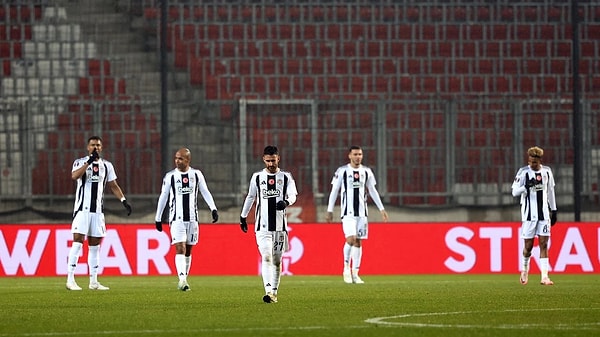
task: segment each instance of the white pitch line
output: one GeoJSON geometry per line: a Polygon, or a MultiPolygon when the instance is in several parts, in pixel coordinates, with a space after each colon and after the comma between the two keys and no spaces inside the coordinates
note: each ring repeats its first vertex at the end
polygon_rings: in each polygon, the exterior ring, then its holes
{"type": "Polygon", "coordinates": [[[0,333],[0,337],[40,337],[69,336],[73,337],[84,336],[127,335],[139,335],[141,334],[150,335],[186,333],[213,332],[260,331],[280,331],[284,330],[291,331],[325,330],[356,329],[371,329],[373,324],[379,325],[380,328],[392,328],[411,327],[434,328],[452,328],[471,329],[475,328],[498,329],[522,329],[526,328],[572,330],[590,330],[595,331],[600,329],[600,322],[585,323],[577,324],[564,324],[560,323],[552,325],[532,324],[501,324],[503,325],[455,324],[418,323],[406,322],[391,322],[387,320],[394,319],[439,316],[507,312],[552,311],[600,310],[600,308],[550,308],[548,309],[512,309],[493,311],[469,311],[424,313],[406,314],[391,316],[370,318],[365,320],[366,325],[359,325],[338,327],[322,326],[273,327],[207,328],[203,328],[191,330],[160,329],[154,330],[92,331],[84,332],[76,331],[63,332],[15,333],[0,333]]]}
{"type": "Polygon", "coordinates": [[[546,309],[511,309],[492,311],[468,311],[446,312],[422,313],[406,314],[383,317],[376,317],[365,320],[366,323],[375,324],[385,326],[408,327],[439,328],[450,328],[471,329],[475,328],[496,329],[528,329],[526,328],[545,329],[576,330],[600,330],[600,322],[568,324],[559,323],[553,324],[506,324],[494,325],[472,324],[422,323],[415,322],[389,321],[394,320],[408,318],[437,316],[460,315],[480,314],[485,313],[516,312],[547,311],[567,311],[590,310],[599,310],[600,308],[548,308],[546,309]]]}

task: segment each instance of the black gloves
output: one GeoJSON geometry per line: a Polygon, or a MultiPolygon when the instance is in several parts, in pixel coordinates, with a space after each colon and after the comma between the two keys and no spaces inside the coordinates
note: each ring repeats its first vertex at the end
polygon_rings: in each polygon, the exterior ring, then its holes
{"type": "Polygon", "coordinates": [[[157,221],[155,222],[155,226],[157,230],[157,231],[162,232],[163,228],[162,230],[162,223],[161,221],[157,221]]]}
{"type": "Polygon", "coordinates": [[[90,156],[87,162],[89,164],[91,164],[95,161],[99,159],[99,155],[96,149],[94,149],[94,150],[90,156]]]}
{"type": "Polygon", "coordinates": [[[289,204],[290,203],[286,200],[282,200],[278,202],[277,201],[276,208],[278,210],[284,210],[289,204]]]}
{"type": "Polygon", "coordinates": [[[248,227],[247,223],[246,218],[242,217],[240,217],[240,226],[241,230],[245,233],[248,231],[248,227]]]}
{"type": "Polygon", "coordinates": [[[216,209],[214,211],[213,209],[211,213],[212,217],[212,221],[213,219],[212,223],[214,223],[218,221],[218,212],[216,209]]]}
{"type": "Polygon", "coordinates": [[[550,217],[551,226],[554,226],[556,224],[557,220],[557,210],[551,210],[551,219],[550,217]]]}
{"type": "Polygon", "coordinates": [[[526,188],[530,188],[536,185],[537,183],[536,179],[534,178],[532,178],[530,179],[525,182],[525,186],[526,188]]]}
{"type": "Polygon", "coordinates": [[[130,215],[132,211],[132,207],[128,204],[127,200],[123,200],[122,203],[126,210],[127,210],[127,214],[128,216],[130,215]]]}

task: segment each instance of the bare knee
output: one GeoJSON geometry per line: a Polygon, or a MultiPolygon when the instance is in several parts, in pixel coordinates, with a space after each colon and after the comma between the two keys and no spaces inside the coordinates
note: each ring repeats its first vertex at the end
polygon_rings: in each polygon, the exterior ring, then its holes
{"type": "Polygon", "coordinates": [[[356,247],[361,247],[361,240],[359,239],[355,236],[350,236],[346,238],[346,243],[351,246],[356,247]]]}

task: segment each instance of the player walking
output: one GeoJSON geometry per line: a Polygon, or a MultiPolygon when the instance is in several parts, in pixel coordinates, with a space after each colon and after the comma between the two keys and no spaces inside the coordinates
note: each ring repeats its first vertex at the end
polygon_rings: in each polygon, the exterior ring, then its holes
{"type": "Polygon", "coordinates": [[[263,152],[263,158],[266,168],[253,174],[250,180],[248,192],[240,216],[240,226],[243,232],[247,232],[248,226],[246,219],[254,203],[256,202],[255,213],[255,224],[254,228],[256,240],[262,261],[261,271],[265,293],[262,300],[267,303],[276,303],[281,273],[281,262],[283,253],[288,249],[288,238],[286,208],[295,203],[298,194],[294,180],[290,172],[280,170],[279,166],[280,158],[277,147],[273,146],[266,146],[263,152]]]}

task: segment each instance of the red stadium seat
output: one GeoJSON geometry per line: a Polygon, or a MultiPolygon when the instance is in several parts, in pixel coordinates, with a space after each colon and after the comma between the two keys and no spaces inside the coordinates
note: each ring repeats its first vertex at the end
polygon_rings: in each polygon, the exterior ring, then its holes
{"type": "Polygon", "coordinates": [[[107,76],[111,74],[111,72],[110,61],[107,60],[91,59],[88,62],[88,75],[91,76],[107,76]]]}

